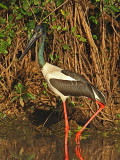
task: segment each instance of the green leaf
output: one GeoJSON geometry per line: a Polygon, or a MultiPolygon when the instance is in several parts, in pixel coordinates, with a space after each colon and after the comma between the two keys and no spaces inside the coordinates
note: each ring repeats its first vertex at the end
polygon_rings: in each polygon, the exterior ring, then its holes
{"type": "Polygon", "coordinates": [[[14,96],[11,101],[11,103],[15,101],[15,100],[19,98],[19,96],[14,96]]]}
{"type": "Polygon", "coordinates": [[[64,50],[70,50],[70,46],[68,44],[64,44],[63,47],[64,50]]]}
{"type": "Polygon", "coordinates": [[[35,6],[36,5],[40,5],[40,0],[33,0],[35,6]]]}
{"type": "Polygon", "coordinates": [[[53,62],[54,60],[54,58],[52,54],[50,54],[49,57],[53,62]]]}
{"type": "Polygon", "coordinates": [[[77,38],[81,38],[81,35],[76,35],[77,38]]]}
{"type": "Polygon", "coordinates": [[[55,3],[57,7],[61,5],[64,1],[65,0],[55,0],[55,3]]]}
{"type": "Polygon", "coordinates": [[[11,15],[9,15],[8,20],[10,23],[13,19],[13,16],[11,15]]]}
{"type": "Polygon", "coordinates": [[[97,35],[92,35],[93,39],[97,40],[98,39],[97,35]]]}
{"type": "Polygon", "coordinates": [[[29,98],[33,100],[37,99],[36,98],[33,94],[29,93],[26,93],[29,98]]]}
{"type": "Polygon", "coordinates": [[[44,89],[43,94],[46,95],[47,93],[46,89],[45,91],[44,89]]]}
{"type": "Polygon", "coordinates": [[[23,84],[18,82],[18,88],[21,94],[25,89],[25,88],[23,84]]]}
{"type": "Polygon", "coordinates": [[[53,25],[51,29],[57,29],[57,26],[55,24],[54,27],[53,25]]]}
{"type": "Polygon", "coordinates": [[[32,16],[32,12],[23,10],[21,7],[19,10],[23,15],[32,16]]]}
{"type": "Polygon", "coordinates": [[[66,11],[62,9],[60,10],[62,15],[65,17],[69,15],[69,12],[66,12],[66,11]]]}
{"type": "Polygon", "coordinates": [[[1,3],[0,2],[0,7],[4,9],[8,10],[8,7],[4,5],[1,3]]]}
{"type": "Polygon", "coordinates": [[[24,85],[18,82],[18,84],[13,87],[16,89],[16,93],[19,93],[20,94],[24,92],[25,90],[25,89],[24,85]]]}
{"type": "Polygon", "coordinates": [[[4,38],[5,36],[5,34],[3,30],[0,32],[0,38],[4,38]]]}
{"type": "Polygon", "coordinates": [[[107,7],[111,9],[112,11],[116,12],[120,12],[120,9],[118,8],[114,5],[108,5],[107,7]]]}
{"type": "Polygon", "coordinates": [[[19,93],[19,89],[17,85],[15,85],[14,88],[16,91],[16,93],[19,93]]]}
{"type": "Polygon", "coordinates": [[[28,32],[28,39],[30,39],[33,34],[31,31],[32,30],[27,30],[28,32]]]}
{"type": "Polygon", "coordinates": [[[16,16],[16,20],[22,19],[23,17],[24,16],[20,13],[16,16]]]}
{"type": "Polygon", "coordinates": [[[83,42],[87,42],[87,39],[83,37],[80,35],[75,35],[79,40],[83,42]]]}
{"type": "Polygon", "coordinates": [[[61,30],[62,26],[57,26],[57,31],[61,30]]]}
{"type": "Polygon", "coordinates": [[[118,115],[116,116],[120,118],[120,114],[116,114],[118,115]]]}
{"type": "Polygon", "coordinates": [[[0,18],[0,22],[1,24],[5,24],[6,23],[6,19],[1,17],[0,18]]]}
{"type": "Polygon", "coordinates": [[[11,33],[11,29],[15,26],[15,23],[11,22],[10,24],[9,22],[6,26],[6,29],[10,31],[11,33]]]}
{"type": "Polygon", "coordinates": [[[65,16],[66,14],[66,12],[62,9],[60,10],[62,15],[65,16]]]}
{"type": "Polygon", "coordinates": [[[31,20],[31,22],[30,20],[28,24],[27,22],[27,26],[31,32],[31,29],[35,28],[35,20],[31,20]]]}
{"type": "Polygon", "coordinates": [[[11,31],[10,29],[9,35],[12,39],[13,38],[15,37],[15,33],[13,29],[11,31]]]}
{"type": "Polygon", "coordinates": [[[46,82],[42,82],[43,85],[46,89],[48,85],[46,82]]]}
{"type": "Polygon", "coordinates": [[[8,44],[11,45],[12,40],[9,36],[7,39],[8,44]]]}
{"type": "Polygon", "coordinates": [[[10,2],[13,6],[15,4],[17,0],[13,0],[10,2]]]}
{"type": "Polygon", "coordinates": [[[76,27],[72,27],[71,31],[73,34],[76,30],[76,27]]]}
{"type": "Polygon", "coordinates": [[[8,53],[7,48],[9,46],[7,41],[5,41],[2,39],[0,39],[0,53],[5,54],[7,54],[8,53]]]}
{"type": "Polygon", "coordinates": [[[46,2],[42,2],[42,6],[45,6],[47,3],[46,2]]]}
{"type": "Polygon", "coordinates": [[[90,16],[89,18],[93,23],[98,24],[98,21],[96,17],[94,16],[90,16]]]}
{"type": "Polygon", "coordinates": [[[67,31],[69,29],[67,27],[63,27],[62,29],[63,31],[67,31]]]}
{"type": "Polygon", "coordinates": [[[52,21],[53,23],[56,19],[56,17],[52,17],[52,21]]]}
{"type": "Polygon", "coordinates": [[[0,117],[5,118],[8,116],[4,113],[0,112],[0,117]]]}
{"type": "Polygon", "coordinates": [[[23,2],[23,8],[26,12],[27,11],[29,7],[29,3],[25,0],[23,2]]]}
{"type": "Polygon", "coordinates": [[[39,13],[40,12],[41,14],[40,9],[39,7],[34,7],[36,8],[33,8],[34,15],[35,13],[39,13]]]}
{"type": "Polygon", "coordinates": [[[81,36],[80,41],[85,42],[87,42],[87,39],[83,37],[82,38],[81,36]]]}
{"type": "Polygon", "coordinates": [[[71,101],[71,103],[74,107],[75,106],[75,102],[73,101],[71,101]]]}
{"type": "Polygon", "coordinates": [[[106,3],[110,1],[111,0],[102,0],[106,3]]]}

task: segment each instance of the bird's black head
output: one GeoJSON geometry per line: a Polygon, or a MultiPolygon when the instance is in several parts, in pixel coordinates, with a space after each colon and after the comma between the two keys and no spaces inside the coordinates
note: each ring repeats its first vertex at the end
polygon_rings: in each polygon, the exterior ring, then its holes
{"type": "Polygon", "coordinates": [[[34,31],[34,32],[37,36],[38,38],[42,35],[46,34],[46,25],[44,24],[40,25],[37,25],[34,31]]]}
{"type": "Polygon", "coordinates": [[[40,37],[46,34],[46,28],[44,24],[40,25],[37,25],[34,31],[34,33],[32,37],[28,43],[24,51],[19,60],[20,60],[27,54],[29,50],[39,37],[40,37]]]}

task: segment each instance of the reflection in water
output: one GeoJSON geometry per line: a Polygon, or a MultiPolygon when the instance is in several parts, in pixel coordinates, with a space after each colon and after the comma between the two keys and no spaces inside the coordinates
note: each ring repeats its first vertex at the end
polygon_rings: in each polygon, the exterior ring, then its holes
{"type": "Polygon", "coordinates": [[[84,159],[85,160],[119,160],[120,158],[120,152],[119,154],[117,146],[120,145],[120,142],[119,137],[110,137],[112,138],[103,137],[95,136],[97,137],[92,137],[88,139],[81,141],[81,154],[84,159]]]}
{"type": "Polygon", "coordinates": [[[105,137],[97,136],[97,135],[93,137],[91,134],[91,138],[90,138],[83,140],[80,141],[80,145],[75,145],[74,139],[69,140],[68,146],[68,154],[70,156],[66,159],[66,155],[64,160],[74,160],[72,159],[78,160],[76,159],[81,160],[120,160],[120,154],[119,150],[120,142],[119,136],[109,138],[105,137]],[[73,152],[75,149],[75,153],[73,152]]]}
{"type": "Polygon", "coordinates": [[[118,150],[120,146],[120,142],[119,137],[111,137],[111,139],[104,137],[94,136],[94,138],[91,134],[91,138],[89,138],[82,140],[81,141],[80,145],[76,145],[75,140],[75,136],[67,138],[67,136],[65,137],[68,141],[68,145],[66,145],[66,150],[64,147],[64,137],[56,136],[54,135],[50,136],[46,136],[41,132],[38,134],[28,124],[23,127],[24,126],[20,126],[20,122],[18,125],[8,127],[0,126],[1,130],[0,131],[0,160],[57,160],[109,160],[119,160],[120,158],[120,154],[118,150]]]}
{"type": "Polygon", "coordinates": [[[68,145],[68,136],[69,130],[66,130],[65,137],[65,144],[64,142],[65,148],[65,160],[69,160],[68,145]]]}
{"type": "MultiPolygon", "coordinates": [[[[69,148],[68,143],[68,132],[66,132],[65,137],[65,160],[69,160],[69,155],[68,146],[69,148]]],[[[77,144],[75,150],[76,154],[77,157],[79,158],[77,159],[84,160],[82,157],[81,153],[80,144],[78,146],[77,144]]]]}
{"type": "Polygon", "coordinates": [[[81,154],[81,152],[80,145],[76,145],[76,150],[75,148],[76,154],[76,156],[79,158],[77,159],[84,160],[81,154]]]}

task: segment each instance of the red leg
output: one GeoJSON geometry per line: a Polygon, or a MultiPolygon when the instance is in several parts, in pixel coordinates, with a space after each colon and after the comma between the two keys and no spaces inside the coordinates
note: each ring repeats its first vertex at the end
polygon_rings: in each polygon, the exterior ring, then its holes
{"type": "Polygon", "coordinates": [[[81,152],[80,145],[76,145],[75,152],[76,150],[76,155],[80,160],[84,160],[81,154],[81,152]]]}
{"type": "Polygon", "coordinates": [[[66,102],[63,102],[64,111],[65,123],[65,160],[69,160],[68,149],[68,136],[69,128],[68,119],[66,106],[66,102]]]}
{"type": "Polygon", "coordinates": [[[64,111],[65,123],[65,132],[67,132],[69,130],[69,126],[68,119],[66,106],[66,102],[63,102],[64,111]]]}
{"type": "Polygon", "coordinates": [[[103,105],[105,104],[103,104],[98,101],[96,101],[97,105],[98,103],[100,107],[97,111],[88,121],[76,135],[76,139],[75,137],[76,144],[79,144],[80,142],[80,136],[83,131],[92,120],[97,116],[100,111],[101,113],[102,108],[103,110],[105,106],[103,105]]]}

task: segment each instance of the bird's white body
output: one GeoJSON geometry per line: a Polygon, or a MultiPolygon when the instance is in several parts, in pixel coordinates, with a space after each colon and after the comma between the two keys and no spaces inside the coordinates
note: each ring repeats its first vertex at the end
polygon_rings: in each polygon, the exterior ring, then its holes
{"type": "Polygon", "coordinates": [[[47,78],[47,80],[53,78],[58,79],[56,78],[63,80],[71,80],[71,81],[75,80],[75,79],[71,77],[66,75],[61,72],[62,70],[64,70],[59,67],[46,62],[42,69],[42,72],[46,80],[47,78]]]}
{"type": "MultiPolygon", "coordinates": [[[[49,87],[57,96],[61,96],[59,97],[61,98],[63,102],[69,97],[69,95],[65,95],[57,89],[56,89],[54,84],[51,84],[50,80],[53,79],[57,80],[61,80],[62,82],[66,80],[69,81],[66,83],[70,83],[72,82],[71,86],[71,90],[73,86],[74,88],[76,84],[77,84],[77,88],[79,88],[80,93],[83,91],[81,91],[83,87],[84,91],[86,88],[85,88],[86,86],[84,85],[88,83],[89,84],[91,83],[82,78],[82,80],[80,76],[78,80],[78,77],[77,78],[73,78],[73,74],[77,75],[78,76],[78,74],[76,73],[72,73],[71,71],[71,76],[69,75],[67,75],[61,72],[64,70],[59,67],[51,64],[50,64],[46,62],[42,69],[43,76],[44,76],[46,81],[47,81],[49,87]],[[78,85],[77,82],[80,83],[79,82],[83,83],[82,86],[84,87],[79,86],[79,84],[78,85]],[[73,82],[75,85],[72,86],[73,82]]],[[[94,97],[96,100],[100,100],[100,99],[97,92],[98,92],[95,87],[91,85],[92,92],[94,96],[94,97]]],[[[100,91],[100,93],[104,98],[104,96],[100,91]]],[[[88,96],[85,95],[81,95],[86,97],[88,96]]],[[[56,85],[60,85],[59,83],[56,85]]],[[[64,89],[65,91],[65,88],[64,89]]]]}
{"type": "Polygon", "coordinates": [[[65,96],[61,93],[55,88],[51,85],[50,80],[52,78],[64,80],[75,81],[75,79],[62,73],[61,71],[62,69],[61,68],[46,62],[42,69],[43,76],[44,76],[50,88],[56,95],[60,96],[63,102],[70,96],[65,96]]]}

